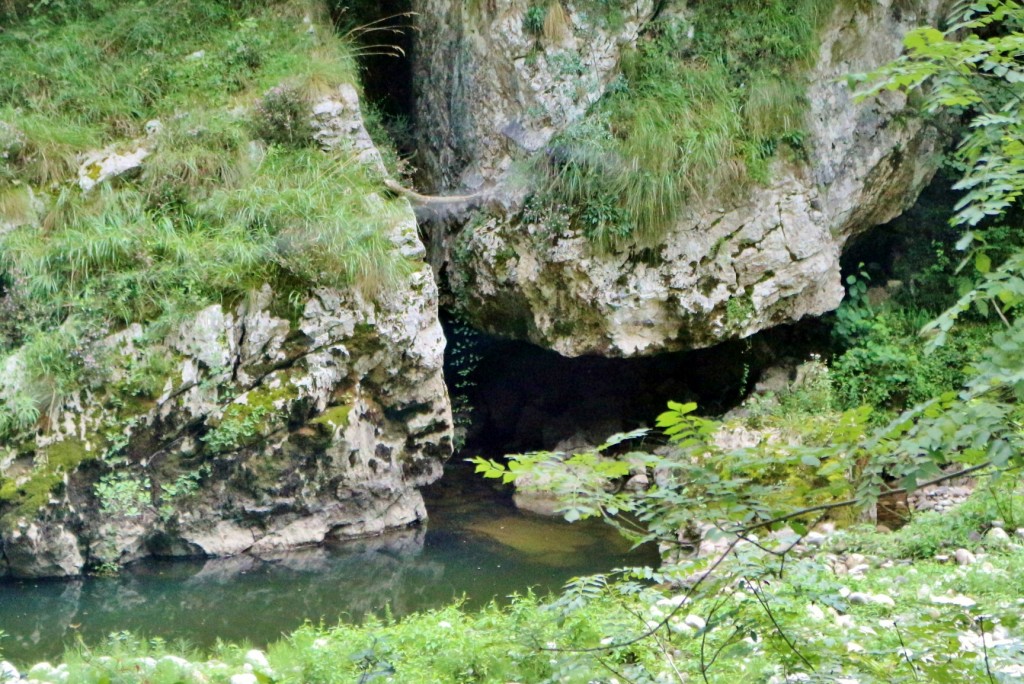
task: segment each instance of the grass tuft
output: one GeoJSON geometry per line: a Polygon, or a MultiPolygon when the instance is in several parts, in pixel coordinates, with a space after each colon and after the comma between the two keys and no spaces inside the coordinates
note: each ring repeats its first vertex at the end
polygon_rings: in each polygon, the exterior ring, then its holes
{"type": "Polygon", "coordinates": [[[788,147],[799,157],[806,100],[804,72],[816,56],[818,30],[833,5],[833,0],[766,1],[728,0],[723,3],[696,3],[687,22],[676,15],[654,21],[635,50],[623,57],[623,80],[595,106],[586,119],[557,138],[534,167],[541,180],[540,198],[553,206],[569,204],[572,222],[602,250],[613,251],[634,243],[645,246],[657,243],[688,206],[698,206],[710,197],[719,202],[768,179],[771,162],[781,149],[788,147]]]}
{"type": "Polygon", "coordinates": [[[562,5],[560,0],[553,0],[548,3],[544,16],[543,29],[544,38],[551,43],[556,44],[564,40],[570,32],[570,20],[568,14],[562,5]]]}

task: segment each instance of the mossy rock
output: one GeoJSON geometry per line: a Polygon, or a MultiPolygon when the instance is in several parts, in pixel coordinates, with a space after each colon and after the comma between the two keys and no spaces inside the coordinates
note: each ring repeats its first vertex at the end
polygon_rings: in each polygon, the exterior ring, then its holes
{"type": "Polygon", "coordinates": [[[282,422],[288,420],[288,414],[292,403],[298,396],[298,391],[285,375],[276,387],[261,386],[253,389],[243,395],[245,401],[236,401],[228,406],[219,421],[208,420],[207,424],[211,429],[201,438],[211,453],[216,454],[225,453],[254,445],[279,429],[282,422]]]}
{"type": "Polygon", "coordinates": [[[33,471],[28,480],[19,485],[14,479],[0,477],[0,529],[10,529],[21,517],[32,516],[49,503],[51,495],[63,486],[65,475],[73,472],[83,463],[97,458],[97,451],[87,449],[86,444],[75,438],[54,443],[45,448],[44,453],[46,461],[45,465],[40,465],[33,471]]]}
{"type": "Polygon", "coordinates": [[[343,429],[349,425],[349,417],[353,407],[351,404],[328,407],[322,414],[310,421],[311,425],[322,426],[327,426],[335,430],[339,429],[343,429]]]}

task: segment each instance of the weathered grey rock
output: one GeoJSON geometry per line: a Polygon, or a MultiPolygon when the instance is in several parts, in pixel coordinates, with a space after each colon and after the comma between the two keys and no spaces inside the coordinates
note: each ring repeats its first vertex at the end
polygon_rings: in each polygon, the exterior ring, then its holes
{"type": "Polygon", "coordinates": [[[314,105],[312,114],[313,138],[323,149],[329,150],[339,147],[351,149],[362,163],[378,165],[382,165],[383,161],[380,153],[363,124],[358,94],[354,86],[345,83],[333,94],[320,100],[314,105]]]}
{"type": "Polygon", "coordinates": [[[890,607],[895,606],[895,602],[890,596],[883,594],[874,594],[863,592],[852,592],[846,597],[849,602],[854,605],[882,605],[890,607]]]}
{"type": "MultiPolygon", "coordinates": [[[[842,77],[871,69],[897,56],[905,31],[937,17],[940,0],[921,0],[896,10],[889,1],[855,6],[841,2],[823,33],[818,63],[810,73],[807,164],[775,163],[771,181],[735,200],[709,198],[689,209],[648,258],[596,252],[585,236],[568,229],[558,232],[517,212],[512,190],[506,215],[483,214],[460,229],[431,260],[445,260],[454,304],[476,327],[498,334],[526,339],[566,355],[632,356],[709,346],[726,339],[747,336],[770,326],[832,311],[842,299],[839,256],[849,237],[893,218],[910,205],[936,168],[943,136],[909,111],[905,96],[892,92],[857,104],[842,77]]],[[[439,186],[486,187],[500,181],[508,160],[517,150],[507,132],[511,121],[528,131],[546,124],[556,131],[578,116],[580,108],[567,107],[567,117],[532,116],[528,110],[547,111],[524,83],[505,44],[512,44],[521,5],[497,1],[488,21],[466,18],[456,2],[424,2],[432,15],[425,40],[432,46],[431,32],[441,31],[453,46],[421,65],[422,125],[438,132],[427,155],[429,174],[439,186]],[[501,38],[485,38],[480,26],[503,27],[501,38]],[[429,90],[442,88],[446,100],[429,99],[429,90]]],[[[579,43],[580,59],[602,64],[614,40],[579,43]]],[[[637,33],[632,22],[617,41],[628,44],[637,33]]],[[[614,72],[595,70],[593,88],[614,72]]],[[[524,153],[537,145],[536,141],[517,146],[524,153]]]]}
{"type": "Polygon", "coordinates": [[[955,551],[955,559],[957,564],[961,566],[971,565],[975,563],[976,559],[975,555],[967,549],[960,548],[955,551]]]}
{"type": "Polygon", "coordinates": [[[992,545],[1004,545],[1008,543],[1010,538],[1006,530],[1000,527],[991,527],[985,535],[985,543],[992,545]]]}
{"type": "Polygon", "coordinates": [[[822,546],[827,540],[827,535],[817,531],[810,531],[803,539],[804,544],[812,546],[822,546]]]}
{"type": "Polygon", "coordinates": [[[415,80],[417,115],[422,131],[417,161],[427,185],[437,190],[456,188],[476,191],[491,186],[508,172],[514,159],[541,149],[557,132],[583,117],[588,107],[598,100],[616,74],[621,50],[634,42],[642,26],[654,11],[654,0],[639,0],[624,7],[622,21],[613,29],[605,25],[599,10],[574,3],[564,4],[568,29],[553,37],[529,35],[523,21],[531,4],[523,0],[490,0],[468,3],[457,0],[415,0],[412,5],[417,13],[415,80]]]}
{"type": "Polygon", "coordinates": [[[16,528],[3,536],[3,553],[6,559],[9,575],[18,578],[33,578],[74,575],[78,574],[84,566],[84,560],[79,548],[78,538],[62,525],[54,523],[33,523],[16,528]]]}
{"type": "Polygon", "coordinates": [[[851,553],[846,559],[845,563],[848,570],[852,572],[855,567],[865,566],[869,567],[867,559],[863,554],[855,553],[851,553]]]}
{"type": "Polygon", "coordinates": [[[79,168],[78,177],[78,184],[82,190],[88,192],[98,185],[117,177],[137,173],[141,170],[143,161],[149,156],[150,150],[145,147],[140,147],[130,152],[122,153],[111,150],[105,150],[87,155],[79,168]]]}
{"type": "MultiPolygon", "coordinates": [[[[48,430],[30,445],[37,454],[25,477],[46,473],[51,462],[64,473],[63,493],[35,510],[0,501],[0,567],[19,577],[66,576],[103,563],[125,563],[146,556],[226,556],[243,553],[268,554],[334,539],[375,534],[422,520],[427,514],[418,488],[437,479],[452,447],[452,414],[443,376],[444,337],[437,314],[437,290],[409,202],[368,196],[395,218],[388,235],[395,250],[419,267],[372,298],[360,291],[323,288],[310,293],[298,321],[282,318],[279,295],[267,286],[236,306],[211,305],[187,318],[158,345],[143,341],[144,327],[134,324],[98,343],[114,367],[106,384],[65,398],[48,415],[48,430]],[[164,356],[172,368],[160,397],[119,411],[110,404],[110,388],[142,363],[144,352],[164,356]],[[128,498],[99,493],[98,482],[115,476],[128,498]],[[114,425],[119,432],[119,460],[106,460],[114,425]]],[[[345,89],[316,106],[323,148],[352,144],[360,159],[383,172],[379,153],[369,148],[354,92],[345,89]]],[[[0,370],[0,397],[19,382],[22,368],[16,354],[0,370]]],[[[0,450],[1,475],[16,465],[6,450],[0,450]]]]}

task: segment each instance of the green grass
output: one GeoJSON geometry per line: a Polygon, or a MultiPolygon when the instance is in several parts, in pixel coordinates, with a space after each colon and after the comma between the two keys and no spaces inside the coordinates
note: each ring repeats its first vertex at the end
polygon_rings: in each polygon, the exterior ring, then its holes
{"type": "Polygon", "coordinates": [[[710,199],[719,203],[753,184],[767,181],[772,160],[785,148],[795,157],[802,156],[803,118],[807,106],[805,72],[816,56],[818,31],[835,0],[802,0],[798,2],[734,0],[723,3],[697,2],[690,10],[691,24],[674,17],[660,19],[649,26],[637,49],[623,58],[623,76],[583,121],[552,142],[550,153],[535,166],[543,182],[539,193],[550,205],[565,203],[572,207],[572,220],[600,249],[615,250],[628,244],[655,245],[686,208],[710,199]]]}
{"type": "Polygon", "coordinates": [[[18,329],[5,324],[0,365],[17,353],[26,365],[22,379],[1,381],[0,439],[26,428],[34,401],[36,415],[77,387],[101,388],[108,379],[105,358],[83,363],[91,343],[131,322],[142,322],[150,328],[149,342],[194,310],[215,303],[232,306],[266,283],[273,286],[280,301],[300,305],[312,287],[358,288],[367,298],[397,284],[412,268],[385,235],[404,215],[404,204],[380,197],[377,172],[360,164],[343,148],[327,154],[316,149],[307,129],[297,136],[280,136],[272,127],[288,125],[317,98],[356,78],[353,48],[321,22],[323,7],[299,0],[262,3],[237,0],[94,1],[41,3],[36,12],[22,7],[0,34],[0,123],[0,219],[23,226],[0,236],[0,296],[18,329]],[[128,152],[143,144],[151,151],[138,175],[111,180],[85,194],[75,184],[83,153],[110,146],[128,152]],[[69,338],[74,343],[56,353],[32,354],[69,338]],[[34,222],[33,194],[43,214],[34,222]],[[309,32],[305,17],[312,16],[317,30],[309,32]],[[155,132],[145,126],[154,119],[161,123],[155,132]]]}

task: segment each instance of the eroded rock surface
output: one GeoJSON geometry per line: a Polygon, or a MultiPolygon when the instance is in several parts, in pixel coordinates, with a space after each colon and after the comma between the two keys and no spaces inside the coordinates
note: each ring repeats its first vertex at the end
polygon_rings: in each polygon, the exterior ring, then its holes
{"type": "Polygon", "coordinates": [[[616,75],[622,49],[635,41],[642,25],[654,13],[654,0],[624,3],[620,13],[609,19],[595,4],[556,3],[561,9],[559,24],[530,32],[526,15],[537,4],[521,0],[487,0],[469,3],[453,0],[415,0],[418,27],[415,70],[417,114],[420,121],[420,148],[417,160],[426,183],[435,190],[457,188],[474,191],[489,187],[508,172],[514,159],[539,150],[557,133],[582,117],[616,75]]]}
{"type": "MultiPolygon", "coordinates": [[[[401,282],[370,298],[358,290],[316,289],[298,309],[268,286],[237,305],[211,305],[187,317],[156,344],[140,323],[98,341],[92,352],[111,377],[52,406],[41,431],[28,443],[0,446],[0,573],[20,577],[67,576],[107,564],[123,564],[145,556],[219,556],[272,553],[338,538],[372,535],[421,520],[427,515],[418,488],[436,479],[451,450],[451,410],[442,374],[444,338],[437,314],[437,290],[409,203],[399,199],[401,210],[388,235],[394,247],[413,265],[401,282]],[[155,357],[168,368],[162,393],[153,401],[125,389],[155,357]]],[[[323,146],[349,145],[366,163],[380,164],[380,155],[369,148],[353,90],[345,89],[315,106],[315,122],[323,146]]],[[[0,387],[16,387],[22,368],[15,354],[1,370],[0,387]]],[[[396,205],[378,197],[382,210],[396,215],[396,205]]]]}
{"type": "MultiPolygon", "coordinates": [[[[703,347],[834,309],[843,298],[838,257],[850,236],[894,217],[908,207],[934,172],[943,135],[912,113],[903,94],[894,93],[856,103],[844,77],[876,67],[899,55],[902,35],[914,26],[937,20],[940,1],[923,0],[914,3],[876,2],[868,6],[839,3],[822,35],[818,61],[809,76],[806,163],[776,161],[768,184],[755,187],[736,200],[709,198],[691,208],[655,247],[600,254],[580,232],[552,225],[557,222],[518,210],[516,191],[509,191],[512,209],[480,213],[441,246],[454,305],[477,327],[493,333],[526,339],[566,355],[632,356],[703,347]]],[[[578,19],[572,21],[576,53],[587,77],[577,77],[581,96],[559,78],[551,65],[558,49],[548,45],[531,66],[546,74],[531,76],[512,50],[523,9],[516,3],[497,2],[487,26],[504,28],[499,37],[482,38],[480,18],[470,21],[455,9],[436,13],[452,26],[453,44],[463,46],[427,84],[448,83],[446,106],[430,101],[420,113],[429,126],[451,131],[454,143],[441,136],[432,155],[431,175],[440,185],[485,186],[500,179],[515,152],[538,149],[596,98],[594,88],[613,77],[617,48],[635,39],[645,7],[615,37],[583,29],[578,19]],[[488,55],[480,66],[466,66],[469,54],[488,55]],[[534,136],[509,136],[512,129],[533,131],[534,136]]]]}

